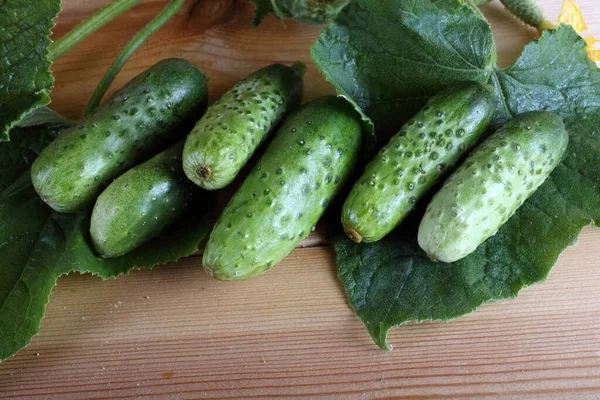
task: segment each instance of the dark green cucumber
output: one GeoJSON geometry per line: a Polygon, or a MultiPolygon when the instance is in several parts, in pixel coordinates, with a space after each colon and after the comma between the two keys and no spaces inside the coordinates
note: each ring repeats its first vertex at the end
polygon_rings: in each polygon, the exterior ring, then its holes
{"type": "Polygon", "coordinates": [[[419,226],[418,241],[421,248],[427,252],[432,259],[447,262],[454,262],[473,252],[484,241],[495,234],[523,203],[546,179],[558,164],[566,151],[568,143],[568,136],[561,118],[554,114],[546,112],[530,112],[516,117],[495,133],[473,152],[465,161],[448,179],[438,193],[433,197],[419,226]]]}
{"type": "Polygon", "coordinates": [[[303,77],[305,65],[297,62],[293,67],[287,67],[280,64],[275,64],[259,70],[238,83],[211,106],[189,135],[184,149],[183,160],[184,170],[189,179],[204,189],[211,190],[222,188],[231,183],[265,138],[290,110],[299,106],[302,98],[303,77]]]}
{"type": "Polygon", "coordinates": [[[99,108],[79,123],[65,131],[41,153],[32,166],[32,178],[33,184],[40,197],[54,209],[61,212],[73,212],[81,210],[92,203],[107,184],[136,163],[147,158],[160,146],[182,137],[187,133],[185,125],[201,114],[206,106],[207,94],[206,76],[188,62],[180,59],[168,59],[158,63],[136,77],[112,96],[99,108]]]}
{"type": "Polygon", "coordinates": [[[241,280],[250,278],[264,272],[287,256],[301,240],[307,237],[347,178],[357,160],[361,141],[361,119],[346,100],[332,96],[318,99],[305,105],[287,119],[277,133],[274,139],[228,205],[214,228],[206,247],[203,259],[203,265],[209,274],[221,280],[241,280]]]}
{"type": "Polygon", "coordinates": [[[112,182],[101,194],[98,198],[92,212],[90,230],[92,241],[97,252],[104,257],[115,257],[128,253],[159,234],[179,217],[191,199],[193,187],[181,169],[181,158],[184,142],[181,141],[151,159],[131,169],[112,182]]]}
{"type": "Polygon", "coordinates": [[[350,238],[357,242],[371,242],[379,240],[393,230],[410,212],[421,197],[442,177],[446,170],[456,164],[461,157],[473,146],[484,132],[491,120],[495,105],[491,86],[470,82],[450,87],[431,98],[425,107],[403,126],[399,133],[392,137],[388,144],[381,149],[354,186],[344,204],[341,218],[344,229],[350,238]]]}

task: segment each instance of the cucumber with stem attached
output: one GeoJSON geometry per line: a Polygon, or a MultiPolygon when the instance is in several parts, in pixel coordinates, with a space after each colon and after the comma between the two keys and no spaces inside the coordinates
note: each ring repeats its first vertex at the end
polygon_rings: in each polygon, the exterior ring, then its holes
{"type": "Polygon", "coordinates": [[[303,76],[305,69],[304,63],[296,63],[291,68],[277,63],[259,70],[239,82],[212,105],[187,138],[183,156],[183,168],[189,179],[201,187],[208,190],[220,189],[231,183],[259,146],[273,129],[289,111],[298,106],[302,100],[303,76]]]}
{"type": "Polygon", "coordinates": [[[469,82],[449,87],[431,98],[424,108],[405,124],[399,132],[376,155],[352,189],[343,206],[341,219],[345,232],[356,242],[371,242],[379,240],[390,232],[412,211],[419,199],[429,191],[443,176],[478,140],[485,131],[491,120],[495,107],[493,92],[490,86],[469,82]]]}

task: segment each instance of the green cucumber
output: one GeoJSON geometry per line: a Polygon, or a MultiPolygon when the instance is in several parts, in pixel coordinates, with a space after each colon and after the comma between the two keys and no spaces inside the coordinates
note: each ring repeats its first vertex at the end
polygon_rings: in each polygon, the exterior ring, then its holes
{"type": "Polygon", "coordinates": [[[307,237],[351,172],[359,153],[362,131],[360,117],[346,100],[331,96],[315,100],[305,105],[287,119],[277,133],[274,139],[228,205],[211,233],[203,258],[203,265],[209,274],[221,280],[241,280],[250,278],[266,271],[290,253],[300,241],[307,237]]]}
{"type": "Polygon", "coordinates": [[[442,178],[447,169],[452,167],[478,140],[490,123],[495,106],[491,86],[470,82],[450,87],[431,98],[425,107],[416,114],[379,152],[353,187],[343,206],[341,218],[344,229],[350,238],[357,242],[371,242],[379,240],[393,230],[412,210],[419,199],[442,178]]]}
{"type": "Polygon", "coordinates": [[[93,244],[97,252],[105,258],[116,257],[128,253],[159,234],[179,217],[190,201],[194,186],[186,177],[181,168],[181,158],[184,142],[180,141],[147,161],[131,169],[112,182],[98,197],[91,216],[90,232],[93,244]]]}
{"type": "Polygon", "coordinates": [[[522,21],[531,26],[540,29],[546,20],[540,7],[535,0],[499,0],[509,12],[522,21]]]}
{"type": "Polygon", "coordinates": [[[188,132],[185,124],[202,113],[206,106],[207,94],[206,76],[188,62],[180,59],[168,59],[158,63],[136,77],[112,96],[100,107],[79,123],[65,131],[41,153],[32,166],[32,178],[33,184],[40,197],[55,210],[61,212],[76,212],[91,204],[107,184],[137,162],[146,159],[160,146],[182,137],[188,132]]]}
{"type": "Polygon", "coordinates": [[[515,117],[477,148],[448,179],[438,193],[433,197],[419,226],[418,237],[419,246],[434,260],[452,262],[462,259],[474,251],[480,244],[493,235],[515,212],[523,203],[546,179],[558,164],[566,151],[568,143],[568,136],[561,118],[549,112],[530,112],[515,117]]]}
{"type": "Polygon", "coordinates": [[[186,141],[183,157],[184,170],[189,179],[204,189],[213,190],[222,188],[231,183],[262,142],[288,112],[299,105],[302,98],[303,77],[305,65],[297,62],[293,67],[287,67],[280,64],[275,64],[259,70],[238,83],[209,108],[204,116],[196,125],[186,141]]]}
{"type": "Polygon", "coordinates": [[[337,17],[344,7],[350,3],[350,0],[271,0],[271,4],[276,16],[281,19],[294,19],[305,24],[312,25],[318,25],[330,23],[337,17]]]}

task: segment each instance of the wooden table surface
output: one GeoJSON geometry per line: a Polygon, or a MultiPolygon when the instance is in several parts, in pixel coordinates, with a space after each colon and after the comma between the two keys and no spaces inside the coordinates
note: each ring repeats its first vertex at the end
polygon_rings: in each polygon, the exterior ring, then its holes
{"type": "MultiPolygon", "coordinates": [[[[451,323],[409,324],[391,331],[392,352],[379,351],[347,303],[343,287],[337,278],[333,252],[319,232],[269,273],[244,283],[217,282],[204,275],[200,256],[105,282],[89,275],[72,275],[59,279],[40,332],[27,349],[0,365],[0,398],[79,399],[143,398],[288,397],[372,398],[377,397],[415,398],[600,399],[600,231],[586,229],[577,245],[566,251],[546,282],[524,290],[518,299],[485,305],[476,312],[451,323]]],[[[113,87],[118,87],[159,59],[175,56],[188,59],[210,76],[211,101],[254,69],[275,62],[310,61],[308,48],[321,29],[287,22],[287,29],[271,18],[257,30],[249,30],[253,6],[241,3],[233,10],[233,0],[202,0],[192,14],[192,1],[157,35],[148,42],[126,66],[113,87]]],[[[76,119],[106,68],[126,41],[164,5],[165,1],[147,0],[94,35],[55,64],[56,86],[52,96],[54,109],[76,119]]],[[[497,3],[483,8],[494,27],[501,65],[511,62],[535,33],[510,19],[497,3]]],[[[54,34],[58,37],[109,0],[66,0],[54,34]]],[[[310,64],[306,78],[306,100],[333,91],[310,64]]],[[[600,37],[600,7],[596,0],[578,0],[591,30],[600,37]]],[[[560,0],[538,0],[552,20],[557,18],[560,0]]]]}

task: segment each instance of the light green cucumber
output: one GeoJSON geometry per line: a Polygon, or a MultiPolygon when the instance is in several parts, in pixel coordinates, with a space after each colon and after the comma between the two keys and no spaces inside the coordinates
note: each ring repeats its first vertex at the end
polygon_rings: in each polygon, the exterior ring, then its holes
{"type": "Polygon", "coordinates": [[[352,189],[343,206],[341,218],[344,229],[350,238],[357,242],[371,242],[379,240],[393,230],[412,210],[417,202],[479,139],[490,123],[495,106],[491,86],[470,82],[450,87],[435,95],[379,152],[367,167],[352,189]]]}
{"type": "Polygon", "coordinates": [[[210,236],[203,258],[203,265],[209,274],[221,280],[241,280],[250,278],[266,271],[290,253],[300,241],[307,237],[325,211],[327,207],[353,169],[359,153],[362,130],[360,117],[349,103],[344,99],[331,96],[315,100],[303,106],[286,120],[265,152],[225,209],[210,236]]]}
{"type": "Polygon", "coordinates": [[[98,197],[91,216],[90,232],[93,244],[97,252],[105,258],[116,257],[128,253],[159,234],[179,217],[190,201],[194,186],[186,177],[181,168],[181,158],[184,142],[181,141],[147,161],[131,169],[112,182],[98,197]]]}
{"type": "Polygon", "coordinates": [[[297,63],[290,67],[279,64],[270,65],[256,72],[239,82],[212,105],[187,138],[183,156],[183,164],[184,170],[189,179],[204,189],[211,190],[222,188],[231,183],[262,142],[288,112],[299,105],[302,99],[303,75],[306,67],[301,63],[297,63]]]}
{"type": "Polygon", "coordinates": [[[429,204],[419,227],[418,236],[419,245],[434,260],[452,262],[462,259],[474,251],[484,241],[495,234],[523,203],[546,179],[558,164],[567,149],[568,136],[561,118],[549,112],[530,112],[515,117],[477,148],[450,177],[429,204]]]}
{"type": "Polygon", "coordinates": [[[76,125],[66,130],[43,151],[33,164],[31,172],[33,185],[41,198],[55,210],[61,212],[75,212],[83,209],[94,202],[104,187],[131,166],[147,158],[160,146],[183,137],[189,130],[188,123],[199,117],[206,107],[207,93],[206,76],[186,61],[179,59],[167,59],[156,64],[136,77],[112,96],[100,107],[76,125]]]}

